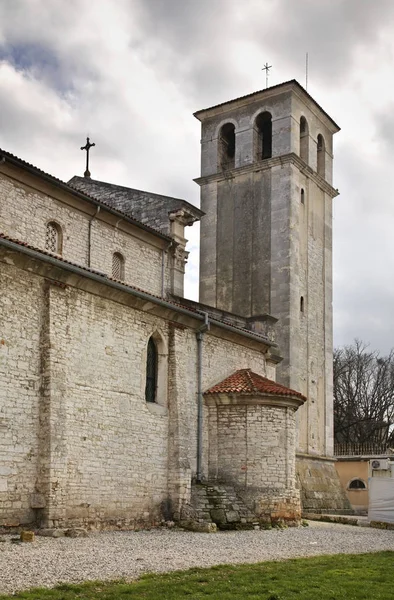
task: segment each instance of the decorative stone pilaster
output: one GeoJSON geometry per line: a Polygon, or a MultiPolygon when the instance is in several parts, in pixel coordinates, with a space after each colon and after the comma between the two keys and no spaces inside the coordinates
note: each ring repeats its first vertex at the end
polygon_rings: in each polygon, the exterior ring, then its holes
{"type": "Polygon", "coordinates": [[[188,451],[188,447],[190,436],[190,422],[187,411],[187,406],[183,399],[187,396],[185,374],[181,372],[181,365],[177,358],[182,351],[183,337],[184,333],[181,327],[172,324],[169,331],[169,392],[168,396],[169,422],[168,453],[168,489],[172,515],[175,520],[179,520],[182,507],[190,503],[191,487],[191,468],[188,451]]]}
{"type": "Polygon", "coordinates": [[[56,294],[64,295],[68,292],[48,281],[44,281],[41,317],[40,351],[41,355],[41,383],[40,388],[38,461],[36,491],[31,500],[32,507],[36,508],[38,525],[46,527],[62,526],[66,522],[67,439],[65,397],[66,379],[66,345],[62,339],[67,321],[67,302],[56,302],[56,294]],[[56,311],[52,308],[56,303],[56,311]]]}
{"type": "Polygon", "coordinates": [[[173,250],[172,259],[172,267],[171,290],[172,294],[176,295],[183,296],[184,292],[184,281],[185,267],[189,253],[185,249],[187,241],[184,236],[184,227],[190,224],[190,215],[183,210],[180,210],[175,213],[170,214],[170,227],[171,235],[177,244],[173,250]]]}

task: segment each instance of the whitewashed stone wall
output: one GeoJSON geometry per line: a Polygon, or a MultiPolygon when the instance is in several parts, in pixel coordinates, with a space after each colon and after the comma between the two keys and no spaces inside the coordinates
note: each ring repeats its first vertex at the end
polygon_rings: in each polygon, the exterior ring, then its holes
{"type": "MultiPolygon", "coordinates": [[[[89,220],[93,217],[82,210],[68,205],[60,200],[0,174],[0,232],[41,249],[45,249],[46,226],[49,221],[56,221],[62,229],[63,245],[62,257],[83,266],[88,266],[88,241],[89,220]]],[[[162,248],[132,234],[132,224],[125,232],[121,220],[116,227],[103,221],[100,214],[92,221],[91,254],[91,267],[112,276],[112,257],[114,252],[121,252],[125,259],[125,282],[156,295],[161,295],[162,285],[162,248]]],[[[170,290],[171,272],[171,261],[168,253],[165,254],[164,287],[166,293],[170,290]]]]}
{"type": "Polygon", "coordinates": [[[0,449],[0,524],[23,521],[32,522],[34,514],[30,507],[30,499],[35,490],[38,475],[37,468],[40,394],[41,373],[40,352],[41,310],[42,280],[0,263],[0,449]]]}
{"type": "Polygon", "coordinates": [[[295,415],[293,407],[248,404],[248,399],[244,399],[245,403],[234,401],[234,405],[227,405],[209,398],[209,478],[233,485],[248,506],[257,516],[277,518],[293,521],[300,518],[300,498],[296,488],[295,457],[295,415]]]}
{"type": "MultiPolygon", "coordinates": [[[[5,433],[0,439],[0,524],[32,522],[33,518],[46,525],[82,524],[93,527],[129,527],[157,523],[164,511],[178,511],[180,504],[190,498],[191,477],[196,468],[197,380],[197,347],[195,331],[128,306],[120,300],[116,302],[105,297],[106,286],[100,283],[92,294],[70,286],[58,285],[12,264],[14,253],[0,251],[1,294],[0,299],[0,426],[5,433]],[[169,357],[168,406],[150,406],[145,401],[145,368],[147,341],[154,332],[159,332],[168,348],[169,357]]],[[[265,355],[241,336],[223,333],[213,327],[204,337],[203,360],[203,389],[207,389],[239,368],[251,368],[258,373],[272,375],[272,365],[266,370],[265,355]]],[[[208,412],[206,408],[204,431],[204,470],[207,474],[208,454],[208,412]]]]}

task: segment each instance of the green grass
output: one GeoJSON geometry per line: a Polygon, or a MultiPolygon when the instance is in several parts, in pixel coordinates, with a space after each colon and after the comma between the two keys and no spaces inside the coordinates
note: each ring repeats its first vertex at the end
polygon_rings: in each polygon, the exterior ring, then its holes
{"type": "Polygon", "coordinates": [[[219,566],[208,569],[194,569],[174,572],[162,575],[149,574],[132,583],[118,582],[105,583],[97,582],[74,585],[62,584],[53,589],[32,590],[9,596],[0,596],[0,600],[22,599],[29,600],[171,600],[187,599],[192,600],[212,599],[217,600],[394,600],[394,551],[357,555],[340,555],[289,560],[280,562],[268,562],[255,565],[233,565],[219,566]]]}

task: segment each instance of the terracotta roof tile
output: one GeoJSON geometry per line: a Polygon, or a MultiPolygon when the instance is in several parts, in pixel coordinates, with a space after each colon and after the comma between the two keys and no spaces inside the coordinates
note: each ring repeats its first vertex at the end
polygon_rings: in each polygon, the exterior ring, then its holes
{"type": "Polygon", "coordinates": [[[265,394],[281,396],[294,396],[306,401],[306,397],[301,393],[291,389],[255,373],[249,369],[243,369],[237,371],[205,392],[204,395],[217,394],[242,394],[257,395],[265,394]]]}

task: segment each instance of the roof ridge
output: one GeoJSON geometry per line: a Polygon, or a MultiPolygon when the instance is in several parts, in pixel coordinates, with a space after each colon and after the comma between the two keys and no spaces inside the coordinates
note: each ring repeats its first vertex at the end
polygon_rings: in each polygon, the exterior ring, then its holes
{"type": "Polygon", "coordinates": [[[245,370],[247,379],[248,379],[252,389],[255,392],[259,391],[258,390],[253,380],[253,373],[251,369],[249,368],[245,370]]]}
{"type": "Polygon", "coordinates": [[[145,194],[159,198],[165,198],[187,204],[194,208],[198,211],[202,212],[201,209],[185,199],[177,196],[171,196],[167,194],[163,194],[156,192],[151,192],[149,191],[109,182],[95,179],[91,178],[87,178],[77,175],[75,175],[66,183],[75,189],[78,189],[71,183],[74,178],[85,182],[86,184],[86,179],[88,179],[88,183],[118,188],[129,191],[145,194]]]}
{"type": "Polygon", "coordinates": [[[1,148],[0,149],[0,159],[2,154],[4,158],[5,158],[32,172],[36,175],[49,179],[54,185],[64,188],[71,193],[81,196],[86,200],[91,201],[103,207],[104,209],[124,217],[134,223],[138,227],[142,228],[160,237],[173,241],[172,237],[163,233],[159,230],[151,226],[144,223],[138,219],[118,209],[113,207],[105,201],[99,199],[94,196],[82,191],[70,184],[44,171],[38,167],[1,148]]]}
{"type": "Polygon", "coordinates": [[[305,401],[306,397],[301,393],[255,372],[250,368],[236,370],[230,375],[214,385],[204,392],[204,394],[229,394],[252,395],[285,396],[300,398],[305,401]]]}

